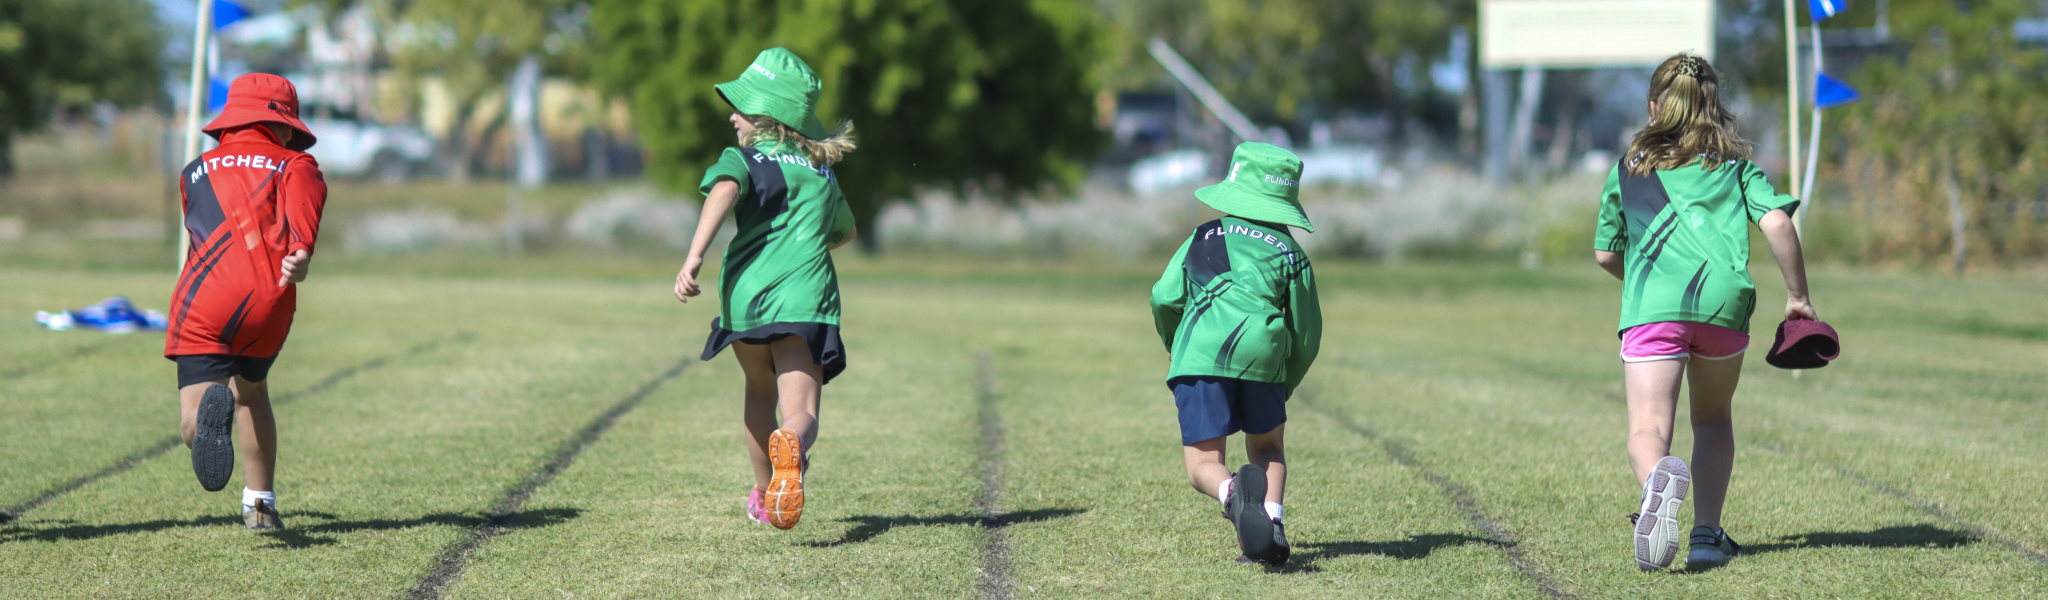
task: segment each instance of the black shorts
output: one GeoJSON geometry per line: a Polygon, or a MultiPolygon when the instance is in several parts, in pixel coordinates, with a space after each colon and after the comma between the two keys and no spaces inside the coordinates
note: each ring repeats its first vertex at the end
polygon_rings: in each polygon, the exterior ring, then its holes
{"type": "Polygon", "coordinates": [[[247,357],[219,354],[183,355],[174,357],[178,372],[178,388],[183,388],[191,385],[238,377],[250,382],[263,382],[276,359],[275,357],[247,357]]]}
{"type": "Polygon", "coordinates": [[[1271,432],[1287,421],[1285,406],[1290,393],[1284,384],[1205,376],[1183,376],[1170,379],[1167,383],[1173,392],[1178,410],[1184,446],[1241,432],[1258,435],[1271,432]]]}

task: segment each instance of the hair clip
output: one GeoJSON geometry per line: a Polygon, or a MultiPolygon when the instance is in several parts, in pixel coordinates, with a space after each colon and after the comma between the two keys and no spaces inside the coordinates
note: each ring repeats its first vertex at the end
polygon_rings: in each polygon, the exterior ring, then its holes
{"type": "Polygon", "coordinates": [[[1677,74],[1693,77],[1697,77],[1701,71],[1700,58],[1689,56],[1680,57],[1680,59],[1676,65],[1677,74]]]}

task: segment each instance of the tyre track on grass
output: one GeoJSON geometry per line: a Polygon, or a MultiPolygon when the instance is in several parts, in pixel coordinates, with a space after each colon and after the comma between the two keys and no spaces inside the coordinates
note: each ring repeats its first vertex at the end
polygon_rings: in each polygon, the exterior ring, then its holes
{"type": "MultiPolygon", "coordinates": [[[[127,471],[142,463],[164,454],[183,444],[180,437],[174,434],[161,439],[152,445],[122,458],[110,465],[93,473],[47,489],[29,500],[0,510],[0,523],[18,518],[22,514],[45,505],[72,492],[104,479],[127,471]]],[[[271,401],[274,408],[305,397],[322,393],[355,376],[387,366],[394,360],[420,355],[449,344],[470,342],[477,337],[473,332],[461,331],[434,338],[400,351],[384,355],[335,371],[307,387],[274,396],[271,401]]]]}
{"type": "Polygon", "coordinates": [[[1564,600],[1575,598],[1541,570],[1536,562],[1520,547],[1520,540],[1496,520],[1485,513],[1467,487],[1423,465],[1408,447],[1352,420],[1342,413],[1324,407],[1304,389],[1294,396],[1303,406],[1334,420],[1343,428],[1378,446],[1398,464],[1419,474],[1442,491],[1466,517],[1470,523],[1495,545],[1516,570],[1550,598],[1564,600]]]}
{"type": "Polygon", "coordinates": [[[449,585],[462,575],[475,552],[490,540],[510,530],[514,519],[532,495],[563,472],[591,445],[604,435],[622,417],[636,408],[663,385],[681,375],[696,358],[686,357],[647,382],[586,424],[556,450],[550,459],[506,491],[492,506],[484,522],[474,527],[462,538],[448,545],[437,558],[435,567],[403,596],[415,600],[442,598],[449,585]]]}
{"type": "Polygon", "coordinates": [[[999,504],[1004,444],[1001,419],[995,387],[996,369],[994,358],[988,351],[976,352],[977,377],[977,422],[979,430],[978,452],[981,486],[975,502],[982,515],[980,524],[987,534],[983,542],[979,589],[982,598],[1000,600],[1011,598],[1012,594],[1008,573],[1010,562],[1010,550],[1006,532],[1005,514],[999,504]]]}
{"type": "Polygon", "coordinates": [[[59,356],[46,361],[19,366],[0,373],[0,380],[11,380],[25,377],[50,368],[87,357],[111,346],[121,343],[122,338],[113,338],[80,345],[62,352],[59,356]]]}
{"type": "Polygon", "coordinates": [[[1804,461],[1832,472],[1868,489],[1904,502],[1919,511],[1983,539],[1994,541],[2038,564],[2048,565],[2048,553],[2032,548],[2020,541],[1988,527],[1965,520],[1945,510],[1938,505],[1906,490],[1843,465],[1808,453],[1783,447],[1774,443],[1752,440],[1751,443],[1768,452],[1804,461]]]}

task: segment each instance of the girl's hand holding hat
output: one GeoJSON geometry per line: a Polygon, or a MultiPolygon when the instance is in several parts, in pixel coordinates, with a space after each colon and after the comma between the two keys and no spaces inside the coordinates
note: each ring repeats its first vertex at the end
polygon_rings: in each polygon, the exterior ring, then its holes
{"type": "Polygon", "coordinates": [[[1787,301],[1785,317],[1786,320],[1818,320],[1817,313],[1808,298],[1801,296],[1789,296],[1787,301]]]}

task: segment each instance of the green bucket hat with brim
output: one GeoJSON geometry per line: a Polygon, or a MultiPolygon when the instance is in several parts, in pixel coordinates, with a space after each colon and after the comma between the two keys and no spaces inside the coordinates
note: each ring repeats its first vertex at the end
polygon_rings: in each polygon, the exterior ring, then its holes
{"type": "Polygon", "coordinates": [[[748,67],[735,80],[716,85],[715,89],[725,101],[741,114],[766,116],[790,127],[809,139],[822,140],[830,134],[815,112],[822,88],[821,81],[808,64],[785,48],[778,47],[762,51],[748,67]]]}
{"type": "Polygon", "coordinates": [[[1242,218],[1298,227],[1310,232],[1315,231],[1298,200],[1303,163],[1296,155],[1285,149],[1266,143],[1248,142],[1238,146],[1234,152],[1229,173],[1224,181],[1196,190],[1195,195],[1199,200],[1221,212],[1242,218]]]}

